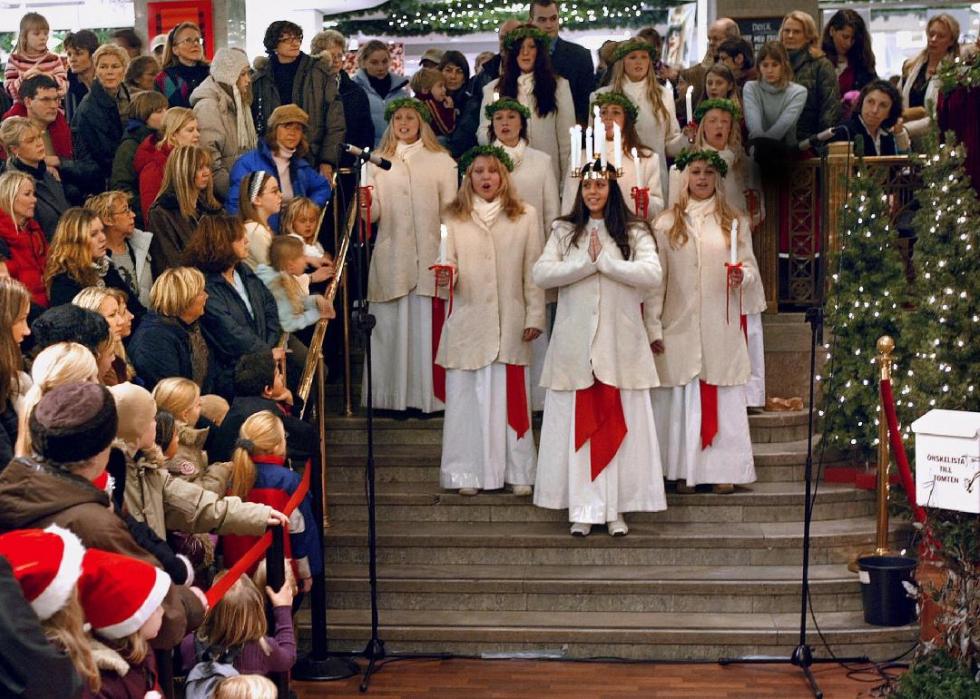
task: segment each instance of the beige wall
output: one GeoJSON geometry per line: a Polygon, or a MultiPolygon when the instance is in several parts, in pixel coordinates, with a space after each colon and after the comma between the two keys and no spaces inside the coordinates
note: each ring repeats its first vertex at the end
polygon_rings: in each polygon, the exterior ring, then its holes
{"type": "Polygon", "coordinates": [[[774,17],[783,15],[793,10],[801,10],[810,14],[820,25],[820,16],[817,0],[716,0],[715,7],[715,16],[736,18],[745,17],[774,17]]]}

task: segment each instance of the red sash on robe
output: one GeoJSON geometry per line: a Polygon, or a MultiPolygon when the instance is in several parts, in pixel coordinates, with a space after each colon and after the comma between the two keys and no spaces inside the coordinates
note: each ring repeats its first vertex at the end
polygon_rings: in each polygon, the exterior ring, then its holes
{"type": "Polygon", "coordinates": [[[520,365],[506,364],[506,392],[508,425],[516,432],[518,439],[522,439],[530,428],[530,422],[525,377],[525,367],[520,365]]]}
{"type": "Polygon", "coordinates": [[[436,363],[436,359],[445,318],[445,302],[442,298],[432,297],[431,343],[432,347],[432,369],[433,391],[434,396],[444,403],[446,399],[446,369],[436,363]]]}
{"type": "Polygon", "coordinates": [[[588,440],[590,444],[591,479],[594,481],[617,453],[628,431],[623,410],[620,392],[618,388],[602,383],[596,379],[590,388],[577,390],[575,398],[575,448],[577,452],[588,440]]]}
{"type": "MultiPolygon", "coordinates": [[[[702,450],[711,445],[718,431],[718,387],[700,380],[699,384],[701,407],[701,424],[700,429],[702,450]]],[[[740,326],[747,343],[747,316],[743,313],[740,317],[740,326]]]]}

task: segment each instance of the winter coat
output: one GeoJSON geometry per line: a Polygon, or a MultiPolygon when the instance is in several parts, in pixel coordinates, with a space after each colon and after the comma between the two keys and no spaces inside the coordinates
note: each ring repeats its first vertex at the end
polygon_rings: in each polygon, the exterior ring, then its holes
{"type": "Polygon", "coordinates": [[[231,474],[231,463],[217,463],[208,466],[208,455],[204,448],[212,427],[196,428],[179,420],[175,420],[178,443],[177,451],[174,457],[166,461],[164,464],[173,476],[192,482],[201,481],[202,486],[220,495],[226,494],[231,474]]]}
{"type": "Polygon", "coordinates": [[[192,93],[210,74],[210,66],[203,61],[191,66],[185,66],[179,63],[163,70],[157,75],[154,81],[155,89],[168,98],[169,107],[181,107],[190,108],[189,98],[192,93]]]}
{"type": "Polygon", "coordinates": [[[644,389],[660,385],[639,309],[644,296],[661,283],[662,273],[654,241],[646,226],[634,226],[628,231],[632,258],[626,261],[602,223],[589,222],[576,247],[569,244],[575,228],[568,222],[556,221],[543,253],[534,266],[533,277],[535,283],[543,289],[558,288],[558,302],[555,320],[540,382],[546,388],[565,391],[587,388],[596,380],[621,389],[644,389]],[[603,248],[594,263],[588,252],[589,231],[595,225],[603,248]]]}
{"type": "MultiPolygon", "coordinates": [[[[927,57],[923,54],[905,62],[902,67],[901,77],[898,87],[903,99],[903,109],[911,108],[910,100],[912,88],[920,72],[927,69],[927,57]]],[[[941,83],[938,72],[927,80],[924,102],[927,112],[931,114],[939,100],[941,89],[941,83]]],[[[905,126],[913,137],[918,139],[928,131],[932,123],[932,117],[927,115],[921,118],[905,121],[905,126]]]]}
{"type": "MultiPolygon", "coordinates": [[[[101,185],[94,183],[92,191],[104,191],[106,182],[110,179],[114,157],[124,135],[117,100],[105,91],[98,79],[95,79],[88,93],[79,105],[71,124],[73,143],[78,147],[82,145],[98,166],[101,185]]],[[[128,94],[128,88],[123,84],[118,89],[128,94]]]]}
{"type": "Polygon", "coordinates": [[[446,263],[456,267],[453,313],[446,320],[435,362],[448,369],[477,370],[496,362],[528,366],[531,359],[531,343],[523,341],[522,332],[528,328],[546,329],[544,293],[532,280],[532,269],[542,250],[541,236],[537,230],[538,213],[526,204],[524,212],[512,221],[502,209],[490,228],[474,212],[465,220],[447,217],[446,263]]]}
{"type": "Polygon", "coordinates": [[[203,317],[200,322],[212,356],[215,373],[215,389],[218,394],[227,397],[233,395],[233,374],[236,363],[244,354],[273,348],[278,342],[282,333],[275,299],[259,278],[242,262],[234,269],[240,276],[251,304],[251,313],[234,287],[218,272],[206,274],[206,289],[208,296],[203,317]]]}
{"type": "Polygon", "coordinates": [[[23,229],[17,229],[13,219],[7,212],[0,210],[0,240],[5,243],[9,253],[5,262],[9,275],[24,284],[31,294],[33,302],[46,308],[49,304],[48,295],[43,279],[48,249],[48,243],[43,231],[34,219],[27,219],[23,229]]]}
{"type": "Polygon", "coordinates": [[[379,145],[387,126],[384,115],[388,103],[394,100],[410,96],[408,88],[409,80],[402,75],[391,74],[391,89],[384,95],[379,94],[371,84],[364,69],[359,69],[352,80],[365,92],[369,101],[371,118],[374,129],[374,149],[379,145]]]}
{"type": "Polygon", "coordinates": [[[49,50],[39,57],[28,57],[16,49],[8,58],[4,74],[4,87],[9,95],[15,102],[19,101],[19,88],[24,79],[26,74],[32,70],[37,70],[55,80],[58,86],[58,95],[63,97],[68,87],[68,78],[67,69],[61,58],[49,50]]]}
{"type": "Polygon", "coordinates": [[[819,132],[836,126],[841,120],[842,108],[836,71],[830,61],[824,56],[814,57],[808,48],[788,52],[794,73],[793,82],[807,88],[807,99],[797,122],[796,131],[797,141],[801,141],[819,132]]]}
{"type": "Polygon", "coordinates": [[[68,69],[67,77],[68,85],[64,100],[64,110],[65,116],[69,122],[72,118],[77,108],[84,96],[88,94],[89,89],[87,85],[80,80],[75,73],[68,69]]]}
{"type": "Polygon", "coordinates": [[[252,111],[257,133],[261,139],[265,136],[267,122],[275,108],[284,104],[295,104],[307,113],[310,120],[305,129],[310,148],[307,158],[311,164],[316,166],[327,163],[335,167],[339,161],[340,145],[345,139],[344,107],[338,98],[338,85],[323,62],[315,59],[304,53],[300,53],[293,85],[293,94],[289,96],[279,95],[273,72],[273,57],[253,75],[252,90],[253,94],[252,111]]]}
{"type": "Polygon", "coordinates": [[[0,411],[0,471],[2,471],[14,456],[14,447],[16,443],[18,434],[18,414],[9,398],[0,411]]]}
{"type": "Polygon", "coordinates": [[[120,653],[91,636],[88,637],[93,660],[98,668],[102,684],[98,694],[93,694],[86,688],[82,695],[82,699],[142,699],[151,690],[158,686],[157,681],[156,661],[153,653],[149,653],[141,663],[133,665],[126,661],[120,653]]]}
{"type": "Polygon", "coordinates": [[[228,193],[230,178],[230,169],[237,159],[246,151],[239,150],[237,118],[234,98],[210,75],[194,91],[190,97],[190,102],[198,122],[200,133],[200,146],[211,154],[211,165],[215,194],[223,201],[228,193]]]}
{"type": "MultiPolygon", "coordinates": [[[[128,356],[145,387],[150,391],[162,379],[170,377],[181,377],[193,380],[191,341],[191,328],[177,318],[163,316],[153,311],[149,311],[129,339],[128,356]]],[[[211,393],[211,370],[201,389],[203,394],[211,393]]]]}
{"type": "MultiPolygon", "coordinates": [[[[248,152],[238,158],[231,170],[228,194],[226,198],[225,209],[231,215],[239,212],[239,193],[242,180],[250,173],[263,170],[279,179],[278,172],[271,149],[266,141],[262,139],[256,149],[248,152]]],[[[323,208],[331,195],[331,188],[329,182],[303,158],[294,156],[290,162],[290,176],[294,197],[308,197],[323,208]]],[[[278,216],[270,220],[270,226],[274,229],[278,229],[278,216]]]]}
{"type": "Polygon", "coordinates": [[[52,175],[43,160],[35,168],[24,163],[14,156],[9,156],[4,167],[4,171],[16,171],[23,172],[31,176],[34,181],[37,200],[35,210],[34,219],[40,226],[49,242],[53,237],[61,216],[70,206],[66,198],[61,182],[52,175]]]}
{"type": "Polygon", "coordinates": [[[165,269],[181,265],[181,253],[193,235],[200,217],[206,214],[220,213],[220,209],[214,210],[209,209],[199,200],[196,214],[190,218],[185,217],[180,210],[176,195],[169,191],[161,194],[149,209],[147,216],[147,227],[153,234],[150,250],[152,271],[154,278],[158,277],[165,269]]]}
{"type": "Polygon", "coordinates": [[[275,298],[278,310],[278,316],[283,331],[293,333],[312,325],[320,319],[321,314],[314,295],[305,295],[302,299],[302,310],[297,313],[292,302],[287,296],[280,282],[281,273],[267,264],[259,264],[255,271],[257,275],[263,282],[275,298]]]}
{"type": "MultiPolygon", "coordinates": [[[[50,291],[50,305],[54,306],[71,303],[75,296],[85,288],[79,281],[73,278],[66,272],[60,272],[51,278],[50,291]]],[[[115,267],[110,264],[106,275],[97,282],[95,286],[119,289],[130,295],[127,301],[127,307],[134,315],[134,326],[139,323],[146,311],[139,299],[131,293],[131,289],[115,267]]]]}
{"type": "Polygon", "coordinates": [[[516,193],[523,202],[532,206],[538,215],[542,249],[554,219],[560,215],[560,193],[550,156],[543,152],[529,147],[523,139],[516,148],[508,148],[495,139],[494,145],[503,148],[509,155],[514,165],[514,169],[510,176],[512,191],[516,193]]]}
{"type": "Polygon", "coordinates": [[[139,199],[141,210],[149,211],[161,189],[167,160],[174,147],[170,144],[164,143],[158,147],[160,143],[157,133],[150,133],[137,147],[133,157],[132,166],[138,178],[139,186],[139,199]]]}
{"type": "MultiPolygon", "coordinates": [[[[73,531],[87,548],[96,548],[132,557],[159,567],[159,561],[136,543],[123,521],[109,507],[110,502],[107,494],[85,479],[44,463],[29,459],[17,458],[0,475],[0,532],[33,527],[42,528],[54,523],[73,531]]],[[[156,648],[171,648],[178,644],[185,634],[197,627],[203,619],[204,607],[189,588],[172,585],[163,602],[164,618],[160,632],[152,645],[156,648]]]]}
{"type": "Polygon", "coordinates": [[[125,240],[127,251],[114,256],[110,250],[108,252],[112,266],[127,285],[129,296],[136,298],[147,308],[150,304],[150,292],[152,288],[153,278],[149,251],[152,244],[152,234],[137,228],[125,240]],[[123,265],[122,258],[127,263],[123,265]]]}
{"type": "Polygon", "coordinates": [[[784,89],[762,81],[750,81],[745,84],[743,91],[743,104],[749,140],[761,138],[771,139],[793,147],[797,142],[797,125],[807,102],[808,92],[807,88],[794,82],[787,84],[784,89]]]}
{"type": "Polygon", "coordinates": [[[554,41],[553,48],[551,52],[551,63],[556,74],[566,79],[571,89],[575,112],[575,119],[577,123],[584,125],[588,123],[589,115],[590,94],[594,84],[594,69],[591,51],[576,43],[557,37],[554,41]]]}
{"type": "MultiPolygon", "coordinates": [[[[264,640],[269,651],[264,650],[259,640],[246,642],[232,661],[233,667],[241,674],[263,674],[288,672],[296,662],[296,645],[291,606],[278,606],[271,609],[274,620],[274,636],[265,636],[264,640]]],[[[185,668],[193,667],[198,661],[195,645],[195,636],[188,635],[182,642],[180,648],[182,663],[185,668]]]]}
{"type": "Polygon", "coordinates": [[[373,186],[372,220],[379,222],[368,277],[368,299],[372,302],[385,302],[398,299],[413,291],[422,296],[433,296],[435,292],[433,272],[428,268],[438,260],[441,211],[454,199],[457,184],[455,164],[445,151],[428,151],[419,140],[403,156],[391,155],[392,169],[385,171],[370,165],[367,185],[373,186]]]}
{"type": "Polygon", "coordinates": [[[317,432],[313,425],[289,414],[276,402],[261,396],[238,396],[234,397],[229,410],[221,424],[214,432],[214,438],[209,451],[209,457],[212,462],[230,461],[242,425],[249,416],[262,411],[269,411],[281,418],[285,429],[287,445],[287,456],[293,463],[302,464],[320,450],[317,432]]]}
{"type": "Polygon", "coordinates": [[[130,118],[120,144],[113,160],[109,186],[111,190],[124,191],[131,195],[130,205],[136,215],[136,225],[138,229],[144,227],[144,217],[149,208],[143,206],[140,195],[139,171],[137,170],[135,161],[138,148],[146,139],[152,137],[156,132],[148,127],[145,122],[136,119],[130,118]]]}
{"type": "MultiPolygon", "coordinates": [[[[342,103],[346,127],[345,142],[361,148],[373,148],[375,141],[375,128],[372,117],[370,101],[364,89],[350,78],[346,71],[341,70],[335,77],[338,81],[339,97],[342,103]]],[[[341,166],[352,167],[354,163],[353,156],[341,152],[341,166]]]]}

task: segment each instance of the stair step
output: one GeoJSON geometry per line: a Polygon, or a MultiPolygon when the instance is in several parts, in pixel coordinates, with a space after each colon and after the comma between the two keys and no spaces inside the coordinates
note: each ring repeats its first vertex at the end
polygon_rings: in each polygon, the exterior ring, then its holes
{"type": "MultiPolygon", "coordinates": [[[[455,491],[442,490],[437,481],[382,482],[377,485],[377,516],[379,521],[504,522],[566,522],[567,512],[534,507],[530,497],[518,497],[507,491],[485,491],[474,497],[461,496],[455,491]]],[[[684,496],[668,491],[668,510],[656,513],[636,513],[630,516],[630,522],[754,522],[798,521],[803,517],[804,488],[802,483],[763,482],[740,487],[731,495],[719,496],[708,491],[684,496]]],[[[818,488],[814,519],[824,520],[871,515],[875,510],[874,493],[858,490],[849,484],[823,483],[818,488]]],[[[334,522],[367,520],[366,499],[362,481],[336,481],[328,486],[330,519],[334,522]]]]}

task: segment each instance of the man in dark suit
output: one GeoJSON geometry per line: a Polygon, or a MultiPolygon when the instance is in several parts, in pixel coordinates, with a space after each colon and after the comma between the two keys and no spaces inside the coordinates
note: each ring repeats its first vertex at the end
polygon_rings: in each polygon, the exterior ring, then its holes
{"type": "Polygon", "coordinates": [[[549,35],[553,40],[551,54],[552,62],[555,72],[569,82],[575,107],[576,122],[584,126],[588,121],[589,96],[594,88],[595,77],[592,56],[589,50],[559,37],[560,22],[559,17],[559,3],[555,0],[532,0],[529,9],[530,22],[549,35]]]}

